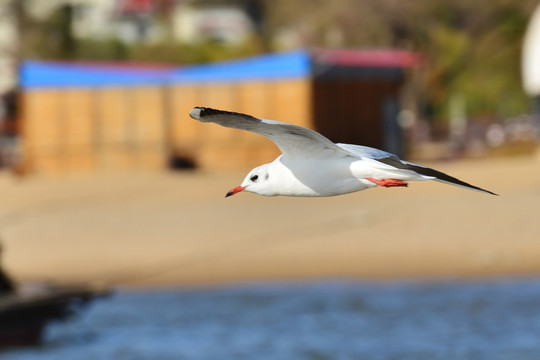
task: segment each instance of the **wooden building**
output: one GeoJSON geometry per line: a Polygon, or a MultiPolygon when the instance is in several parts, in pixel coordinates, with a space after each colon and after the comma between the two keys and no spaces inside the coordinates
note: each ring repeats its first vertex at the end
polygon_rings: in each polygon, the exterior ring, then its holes
{"type": "Polygon", "coordinates": [[[400,90],[405,80],[405,69],[417,66],[419,57],[413,53],[394,50],[302,50],[286,53],[265,55],[248,59],[178,68],[123,67],[107,65],[28,62],[23,65],[21,74],[20,131],[23,153],[21,159],[24,168],[29,172],[59,173],[80,170],[130,168],[162,169],[172,164],[179,166],[194,166],[206,169],[245,169],[271,160],[280,152],[270,141],[258,135],[194,121],[188,115],[193,106],[202,106],[247,113],[259,117],[288,122],[315,129],[335,141],[362,144],[402,153],[402,134],[397,122],[400,90]]]}

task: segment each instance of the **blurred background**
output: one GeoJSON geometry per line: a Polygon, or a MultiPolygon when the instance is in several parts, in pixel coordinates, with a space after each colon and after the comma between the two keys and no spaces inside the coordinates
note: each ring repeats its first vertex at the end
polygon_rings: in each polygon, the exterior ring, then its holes
{"type": "Polygon", "coordinates": [[[13,359],[151,359],[253,359],[517,359],[540,359],[540,316],[540,232],[538,224],[540,190],[540,5],[537,0],[454,1],[274,0],[0,0],[0,235],[2,246],[0,280],[0,358],[13,359]],[[332,199],[266,198],[244,193],[224,201],[226,191],[238,185],[250,168],[273,160],[280,152],[264,137],[194,121],[187,115],[194,106],[213,107],[301,125],[317,130],[334,141],[378,147],[502,195],[494,197],[436,183],[413,183],[408,189],[377,189],[332,199]],[[89,308],[67,322],[48,322],[65,318],[96,297],[89,308]]]}

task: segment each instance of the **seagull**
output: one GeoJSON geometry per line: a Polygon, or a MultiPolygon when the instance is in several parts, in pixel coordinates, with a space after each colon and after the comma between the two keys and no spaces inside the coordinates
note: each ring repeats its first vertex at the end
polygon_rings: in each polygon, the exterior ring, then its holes
{"type": "Polygon", "coordinates": [[[227,192],[226,197],[245,191],[267,196],[326,197],[350,193],[378,186],[387,187],[407,187],[409,181],[433,180],[493,195],[497,194],[465,182],[437,170],[402,160],[394,154],[366,146],[335,143],[317,132],[297,125],[277,121],[261,119],[245,114],[202,107],[195,107],[190,112],[190,117],[201,122],[211,122],[226,127],[250,131],[264,136],[273,141],[282,152],[274,161],[257,167],[251,170],[240,185],[227,192]]]}

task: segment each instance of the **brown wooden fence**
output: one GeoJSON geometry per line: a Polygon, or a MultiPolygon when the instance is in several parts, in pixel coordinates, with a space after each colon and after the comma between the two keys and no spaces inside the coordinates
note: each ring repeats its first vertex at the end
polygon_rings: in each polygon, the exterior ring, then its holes
{"type": "Polygon", "coordinates": [[[56,173],[102,169],[164,169],[172,157],[187,159],[203,169],[245,169],[271,160],[280,153],[270,141],[259,135],[197,122],[189,117],[189,111],[196,105],[247,113],[259,117],[273,119],[311,127],[311,87],[309,78],[275,81],[258,81],[213,84],[185,84],[170,86],[113,87],[46,89],[30,89],[21,94],[21,136],[23,148],[23,167],[27,172],[56,173]]]}

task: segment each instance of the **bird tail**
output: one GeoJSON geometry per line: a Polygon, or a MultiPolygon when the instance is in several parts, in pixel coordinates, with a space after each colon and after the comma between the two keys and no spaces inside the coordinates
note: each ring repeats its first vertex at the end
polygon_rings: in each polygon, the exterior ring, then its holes
{"type": "Polygon", "coordinates": [[[498,194],[481,188],[470,184],[456,178],[434,169],[403,161],[407,169],[414,171],[422,175],[432,177],[437,181],[452,185],[457,186],[468,189],[482,192],[498,196],[498,194]]]}

